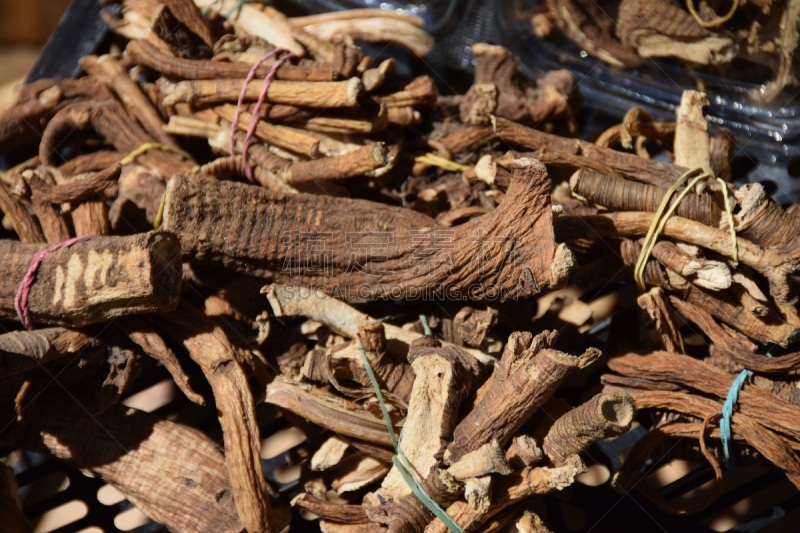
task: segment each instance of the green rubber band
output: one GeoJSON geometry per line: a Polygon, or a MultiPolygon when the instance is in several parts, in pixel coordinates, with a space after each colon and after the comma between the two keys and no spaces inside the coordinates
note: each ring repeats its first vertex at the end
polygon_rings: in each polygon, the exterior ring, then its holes
{"type": "Polygon", "coordinates": [[[377,322],[382,322],[396,319],[404,316],[408,313],[399,313],[401,314],[387,315],[381,318],[377,319],[377,322]]]}
{"type": "Polygon", "coordinates": [[[201,11],[203,15],[208,15],[208,14],[213,6],[221,2],[223,0],[215,0],[205,7],[201,11]]]}
{"type": "MultiPolygon", "coordinates": [[[[369,362],[360,339],[356,338],[359,349],[368,375],[375,392],[396,453],[392,460],[403,478],[414,494],[436,517],[440,519],[452,533],[466,533],[463,529],[430,497],[422,487],[419,479],[409,462],[402,452],[390,418],[377,380],[369,362]]],[[[427,327],[427,320],[422,323],[427,327]]],[[[399,439],[402,440],[402,431],[399,439]]],[[[422,314],[421,319],[425,320],[422,314]]]]}
{"type": "Polygon", "coordinates": [[[393,426],[390,418],[377,380],[364,350],[361,340],[356,338],[358,345],[366,370],[376,394],[380,407],[392,441],[393,447],[397,453],[399,449],[398,442],[394,432],[393,426]]]}
{"type": "Polygon", "coordinates": [[[426,316],[423,314],[419,314],[419,320],[420,320],[424,330],[425,335],[429,335],[428,336],[432,335],[432,331],[428,323],[426,316]]]}
{"type": "Polygon", "coordinates": [[[247,4],[254,3],[267,4],[271,3],[267,0],[238,0],[234,6],[225,14],[225,18],[230,18],[232,15],[234,13],[241,9],[242,5],[247,4]]]}
{"type": "Polygon", "coordinates": [[[238,0],[230,10],[224,15],[226,19],[231,17],[233,13],[238,11],[246,1],[247,0],[238,0]]]}

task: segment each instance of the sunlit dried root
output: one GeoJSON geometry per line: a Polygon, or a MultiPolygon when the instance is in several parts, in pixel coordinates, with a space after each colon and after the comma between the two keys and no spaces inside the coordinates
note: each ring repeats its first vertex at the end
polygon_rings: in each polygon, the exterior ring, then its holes
{"type": "Polygon", "coordinates": [[[450,230],[441,228],[426,216],[358,200],[334,200],[323,197],[274,193],[259,188],[201,178],[176,177],[168,184],[163,227],[181,236],[183,253],[199,260],[278,282],[312,284],[348,300],[401,295],[411,297],[409,293],[465,295],[471,299],[496,298],[504,299],[534,294],[564,282],[572,268],[572,253],[554,240],[549,203],[549,184],[542,164],[522,158],[515,165],[513,182],[500,209],[450,230]],[[321,270],[311,263],[309,239],[325,242],[325,265],[321,270]],[[381,260],[376,261],[367,244],[376,240],[382,245],[381,260]],[[447,252],[435,252],[436,238],[446,241],[447,252]],[[230,209],[240,202],[254,207],[244,212],[230,209]]]}
{"type": "Polygon", "coordinates": [[[527,419],[551,396],[560,383],[570,372],[588,365],[600,355],[598,351],[592,349],[582,356],[577,357],[550,349],[556,338],[555,332],[546,332],[533,337],[529,334],[513,334],[505,348],[502,358],[481,401],[468,413],[455,429],[453,442],[449,446],[445,459],[451,463],[456,462],[466,454],[495,439],[502,445],[506,444],[527,419]]]}
{"type": "MultiPolygon", "coordinates": [[[[173,310],[178,302],[181,283],[179,245],[174,235],[162,231],[126,237],[99,237],[74,244],[47,254],[38,268],[27,305],[33,323],[69,326],[80,326],[100,322],[127,314],[148,313],[173,310]]],[[[13,303],[19,287],[36,253],[46,247],[42,245],[24,244],[7,240],[0,243],[5,259],[5,275],[0,291],[0,316],[6,319],[19,320],[13,303]]]]}
{"type": "Polygon", "coordinates": [[[183,303],[179,309],[163,317],[170,329],[171,335],[180,339],[192,358],[201,368],[212,388],[225,442],[225,459],[231,482],[234,500],[242,523],[249,531],[266,532],[280,529],[271,524],[274,520],[271,514],[269,493],[270,489],[261,472],[259,430],[256,422],[254,401],[243,370],[241,358],[223,331],[201,311],[183,303]]]}

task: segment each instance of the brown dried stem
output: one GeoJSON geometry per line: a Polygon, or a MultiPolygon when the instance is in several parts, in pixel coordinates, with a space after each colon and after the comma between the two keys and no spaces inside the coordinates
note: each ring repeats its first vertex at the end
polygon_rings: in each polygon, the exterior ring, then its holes
{"type": "Polygon", "coordinates": [[[301,161],[293,164],[279,171],[277,176],[283,181],[290,184],[305,183],[322,179],[344,179],[359,176],[386,166],[389,162],[388,157],[388,149],[384,143],[374,143],[338,156],[329,157],[308,161],[301,161]]]}
{"type": "MultiPolygon", "coordinates": [[[[320,141],[302,130],[280,125],[274,125],[260,120],[255,129],[255,136],[269,143],[293,152],[313,158],[320,157],[320,141]]],[[[213,109],[216,114],[230,123],[232,122],[236,111],[236,105],[226,104],[213,109]]],[[[247,112],[241,112],[238,124],[239,129],[246,131],[253,115],[247,112]]]]}
{"type": "MultiPolygon", "coordinates": [[[[62,242],[71,237],[70,230],[66,218],[60,209],[48,202],[42,201],[37,198],[33,198],[31,204],[31,209],[38,220],[44,235],[48,243],[57,243],[62,242]]],[[[25,176],[27,182],[30,186],[29,176],[25,176]]],[[[25,174],[30,174],[27,170],[25,174]]]]}
{"type": "MultiPolygon", "coordinates": [[[[788,305],[794,303],[794,292],[788,280],[789,274],[800,270],[800,247],[789,248],[762,248],[742,237],[737,237],[737,247],[739,260],[764,276],[770,284],[770,293],[779,305],[784,304],[788,305]]],[[[590,239],[600,236],[638,236],[646,234],[652,223],[653,214],[642,212],[615,212],[615,213],[578,217],[564,216],[556,218],[559,237],[563,239],[571,230],[590,239]]],[[[733,247],[729,233],[680,217],[672,217],[667,220],[662,232],[662,236],[697,245],[725,256],[729,258],[733,258],[733,247]]]]}
{"type": "MultiPolygon", "coordinates": [[[[772,317],[761,318],[751,313],[743,311],[740,301],[735,298],[736,291],[714,290],[707,290],[698,283],[691,283],[675,272],[661,267],[655,260],[647,263],[644,274],[645,283],[671,291],[679,292],[684,300],[705,310],[722,321],[732,326],[752,339],[765,344],[771,342],[786,346],[800,335],[800,331],[792,325],[772,317]]],[[[608,245],[619,245],[619,256],[628,268],[633,269],[641,252],[641,247],[638,242],[623,240],[608,245]]]]}
{"type": "Polygon", "coordinates": [[[670,296],[670,304],[699,327],[707,335],[714,345],[741,366],[757,372],[792,372],[800,369],[800,351],[778,357],[769,358],[758,355],[746,350],[721,327],[708,312],[698,306],[686,302],[681,298],[670,296]]]}
{"type": "Polygon", "coordinates": [[[87,348],[97,348],[100,344],[99,339],[80,331],[63,328],[45,328],[35,331],[24,331],[10,332],[0,336],[0,378],[6,378],[29,370],[87,348]]]}
{"type": "Polygon", "coordinates": [[[562,380],[574,370],[585,367],[599,357],[599,351],[592,349],[578,358],[549,348],[555,342],[555,333],[549,332],[532,337],[529,333],[515,333],[510,336],[501,360],[497,366],[490,387],[481,401],[463,418],[455,429],[453,441],[448,448],[447,461],[454,463],[468,453],[495,439],[502,445],[506,444],[529,417],[546,401],[550,398],[562,380]]]}
{"type": "MultiPolygon", "coordinates": [[[[202,60],[192,60],[179,58],[165,54],[146,40],[133,40],[128,43],[126,50],[126,55],[129,61],[135,64],[143,65],[171,78],[186,79],[244,79],[253,66],[243,62],[229,62],[202,60]]],[[[276,78],[280,80],[316,82],[328,82],[335,80],[335,72],[331,67],[311,65],[307,66],[295,65],[284,63],[277,69],[276,78]]],[[[263,79],[271,68],[271,63],[265,62],[256,71],[255,78],[263,79]]]]}
{"type": "MultiPolygon", "coordinates": [[[[153,140],[146,132],[132,120],[121,103],[111,99],[95,101],[82,101],[69,104],[61,109],[49,122],[42,135],[39,147],[40,154],[43,164],[54,166],[58,155],[55,147],[61,146],[63,140],[77,130],[93,129],[120,153],[128,154],[153,140]]],[[[193,165],[176,154],[160,150],[150,150],[138,157],[137,161],[147,167],[157,171],[163,176],[170,176],[174,173],[185,173],[190,171],[193,165]]]]}
{"type": "Polygon", "coordinates": [[[136,344],[148,355],[157,361],[163,364],[172,377],[179,389],[193,402],[199,405],[206,405],[204,398],[193,390],[189,382],[189,378],[182,368],[177,356],[167,345],[164,340],[156,331],[152,324],[143,317],[127,316],[114,323],[126,333],[132,341],[136,344]]]}
{"type": "Polygon", "coordinates": [[[415,78],[403,86],[400,90],[388,94],[372,95],[372,99],[389,107],[405,107],[431,103],[435,101],[438,94],[436,86],[432,78],[426,74],[415,78]]]}
{"type": "MultiPolygon", "coordinates": [[[[391,445],[392,442],[384,421],[377,415],[359,405],[307,384],[303,384],[278,376],[267,388],[265,402],[300,415],[311,422],[324,428],[346,436],[352,437],[376,444],[391,445]]],[[[395,421],[395,429],[402,425],[395,421]]]]}
{"type": "Polygon", "coordinates": [[[22,243],[44,243],[46,240],[39,224],[35,217],[30,214],[15,196],[11,195],[5,183],[0,183],[0,209],[10,220],[14,230],[22,243]]]}
{"type": "Polygon", "coordinates": [[[107,100],[111,96],[102,84],[91,78],[84,78],[76,80],[64,80],[44,79],[22,86],[16,102],[4,112],[0,121],[0,141],[5,150],[13,150],[37,142],[40,138],[46,124],[59,110],[70,103],[86,99],[93,99],[98,101],[107,100]]]}
{"type": "MultiPolygon", "coordinates": [[[[339,82],[306,82],[273,80],[269,85],[265,101],[280,104],[320,108],[354,107],[358,105],[358,97],[363,90],[363,85],[358,77],[339,82]]],[[[238,100],[245,79],[215,79],[213,80],[202,80],[182,81],[169,88],[163,101],[164,106],[174,105],[180,102],[185,102],[197,106],[220,104],[238,100]]],[[[264,82],[255,80],[248,84],[244,96],[244,101],[254,101],[259,98],[264,82]]]]}
{"type": "MultiPolygon", "coordinates": [[[[744,408],[750,400],[742,400],[739,405],[739,410],[734,412],[732,418],[732,430],[740,435],[774,464],[783,470],[794,485],[800,487],[800,462],[788,442],[765,427],[770,415],[762,416],[752,416],[745,413],[744,408]]],[[[631,393],[638,406],[642,409],[651,408],[664,408],[704,419],[708,419],[718,414],[721,410],[721,405],[717,402],[700,396],[678,392],[666,392],[658,391],[650,392],[632,391],[631,393]]],[[[612,484],[618,489],[627,490],[638,477],[638,472],[633,475],[631,465],[615,474],[612,484]]]]}
{"type": "Polygon", "coordinates": [[[551,428],[543,442],[543,451],[555,465],[563,465],[572,456],[581,453],[598,440],[620,435],[628,431],[637,414],[637,405],[628,393],[620,392],[612,394],[598,394],[589,401],[560,417],[551,428]]]}
{"type": "Polygon", "coordinates": [[[552,212],[549,205],[549,181],[540,162],[519,159],[512,183],[502,205],[492,213],[469,221],[440,235],[447,241],[448,253],[430,253],[422,239],[436,238],[437,224],[423,215],[399,208],[393,209],[366,201],[274,193],[242,184],[176,176],[168,186],[163,226],[182,236],[184,254],[253,275],[270,278],[279,283],[311,283],[348,299],[378,297],[384,298],[399,291],[403,295],[435,293],[463,294],[474,300],[497,296],[501,300],[520,295],[533,295],[548,287],[559,286],[569,274],[574,259],[565,245],[556,245],[552,231],[552,212]],[[303,242],[311,236],[324,242],[327,267],[320,272],[309,261],[303,242]],[[368,246],[359,245],[359,235],[374,235],[385,242],[379,262],[368,246]],[[247,211],[230,209],[235,205],[251,205],[247,211]]]}
{"type": "MultiPolygon", "coordinates": [[[[177,305],[181,281],[179,245],[174,236],[163,231],[125,237],[101,237],[77,243],[45,255],[40,265],[28,299],[28,308],[34,324],[49,324],[78,327],[129,314],[170,311],[177,305]]],[[[4,282],[0,287],[0,316],[7,319],[18,320],[14,305],[14,298],[35,254],[46,246],[24,244],[14,241],[1,241],[0,252],[5,258],[4,282]]]]}
{"type": "MultiPolygon", "coordinates": [[[[570,186],[574,194],[594,204],[616,211],[640,211],[655,212],[666,194],[667,188],[640,182],[612,177],[584,167],[573,175],[570,181],[570,186]]],[[[721,219],[721,212],[711,196],[689,193],[681,201],[675,211],[674,215],[697,221],[709,226],[718,227],[721,219]]],[[[676,203],[674,197],[669,205],[676,203]]]]}
{"type": "Polygon", "coordinates": [[[519,147],[531,150],[544,150],[572,155],[580,155],[599,162],[622,174],[643,182],[663,187],[670,187],[687,169],[670,164],[654,160],[641,158],[636,156],[601,147],[589,142],[576,139],[569,139],[532,129],[499,117],[492,118],[495,135],[509,143],[515,149],[519,147]]]}
{"type": "Polygon", "coordinates": [[[370,522],[362,506],[358,505],[337,504],[326,501],[307,493],[301,493],[292,500],[291,506],[306,509],[319,517],[323,520],[329,520],[340,523],[351,524],[366,524],[370,522]]]}
{"type": "Polygon", "coordinates": [[[679,329],[675,323],[673,312],[668,306],[664,292],[660,287],[653,287],[648,292],[641,295],[637,298],[637,304],[641,310],[640,317],[640,324],[651,341],[666,351],[678,353],[686,353],[684,342],[679,329]]]}
{"type": "Polygon", "coordinates": [[[116,58],[110,55],[96,56],[90,55],[82,58],[80,64],[89,75],[98,80],[117,95],[129,111],[132,117],[140,123],[153,139],[177,149],[178,145],[162,128],[164,121],[160,114],[140,88],[131,78],[116,58]]]}
{"type": "Polygon", "coordinates": [[[245,528],[252,533],[261,532],[280,531],[270,509],[269,488],[262,472],[260,457],[261,446],[253,398],[245,375],[235,350],[222,329],[218,326],[201,311],[187,304],[182,304],[177,311],[162,316],[170,328],[170,332],[182,342],[192,358],[201,368],[212,388],[225,442],[225,459],[239,516],[245,528]]]}
{"type": "Polygon", "coordinates": [[[75,176],[67,182],[56,185],[49,185],[34,175],[26,180],[32,191],[32,197],[34,201],[47,202],[57,204],[63,203],[76,202],[89,199],[116,183],[120,169],[119,164],[114,164],[100,171],[84,175],[75,176]]]}
{"type": "MultiPolygon", "coordinates": [[[[621,356],[611,358],[608,363],[610,369],[625,376],[664,381],[691,388],[713,395],[721,399],[725,399],[735,377],[722,370],[710,366],[689,356],[657,351],[644,356],[631,353],[621,356]]],[[[775,395],[751,385],[745,385],[740,393],[738,408],[740,413],[751,418],[767,427],[796,439],[800,439],[800,425],[795,421],[800,420],[800,409],[775,395]]]]}

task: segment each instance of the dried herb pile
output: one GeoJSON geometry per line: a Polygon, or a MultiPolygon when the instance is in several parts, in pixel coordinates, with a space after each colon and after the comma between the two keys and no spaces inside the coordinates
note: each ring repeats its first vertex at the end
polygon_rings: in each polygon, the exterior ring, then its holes
{"type": "MultiPolygon", "coordinates": [[[[0,150],[22,161],[0,175],[4,260],[0,299],[0,380],[1,445],[44,453],[93,473],[118,489],[143,513],[174,531],[282,531],[306,511],[318,517],[322,531],[446,531],[446,525],[412,491],[392,457],[396,454],[369,373],[373,372],[402,453],[424,492],[465,531],[496,531],[513,520],[527,531],[545,531],[540,519],[526,510],[534,498],[568,487],[585,468],[579,454],[598,440],[623,434],[637,418],[651,429],[612,480],[617,489],[636,487],[641,465],[671,437],[689,437],[719,470],[719,413],[734,376],[745,367],[756,374],[742,389],[732,421],[735,457],[770,462],[798,484],[799,402],[794,375],[800,359],[790,351],[800,329],[795,290],[800,259],[798,210],[781,208],[756,184],[733,186],[735,138],[723,129],[709,138],[702,93],[686,92],[674,123],[658,123],[640,108],[593,141],[577,139],[575,79],[564,70],[526,81],[505,48],[474,44],[475,81],[465,94],[441,96],[429,75],[399,80],[391,59],[375,62],[355,42],[398,42],[421,56],[434,46],[418,19],[375,9],[288,18],[271,7],[230,1],[124,1],[121,18],[105,13],[106,22],[125,44],[81,61],[86,75],[75,80],[43,80],[21,87],[17,101],[0,118],[0,150]],[[225,449],[199,430],[118,403],[153,359],[164,366],[189,401],[216,406],[225,449]],[[291,460],[302,462],[302,493],[289,503],[262,476],[256,404],[269,403],[309,437],[291,460]],[[722,179],[703,179],[674,207],[649,254],[640,254],[669,186],[694,168],[722,179]],[[634,305],[601,308],[603,289],[633,283],[637,262],[646,288],[634,305]],[[556,391],[568,376],[583,369],[604,374],[573,408],[556,391]],[[42,255],[25,303],[18,290],[35,257],[50,246],[81,235],[93,237],[42,255]],[[614,311],[610,337],[602,358],[591,330],[614,311]],[[666,152],[671,162],[650,158],[666,152]],[[20,314],[33,323],[23,330],[20,314]]],[[[0,507],[15,515],[14,532],[26,530],[11,478],[0,476],[0,507]]]]}
{"type": "Polygon", "coordinates": [[[797,59],[797,47],[800,40],[800,3],[796,0],[688,0],[677,2],[669,0],[629,0],[596,2],[585,0],[546,0],[541,2],[532,18],[533,31],[540,37],[552,37],[559,31],[589,54],[619,68],[636,68],[647,58],[674,58],[685,62],[692,70],[697,69],[734,80],[764,84],[750,95],[754,100],[766,103],[773,101],[788,86],[798,85],[794,65],[797,59]]]}

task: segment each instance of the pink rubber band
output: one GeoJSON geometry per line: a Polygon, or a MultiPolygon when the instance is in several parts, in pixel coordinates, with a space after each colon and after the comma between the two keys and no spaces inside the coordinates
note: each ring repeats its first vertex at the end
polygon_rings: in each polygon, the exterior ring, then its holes
{"type": "Polygon", "coordinates": [[[242,153],[246,176],[250,182],[253,182],[252,170],[249,162],[248,151],[252,136],[259,120],[259,112],[262,105],[270,84],[278,69],[284,62],[291,58],[297,56],[291,52],[280,58],[275,62],[266,76],[257,102],[254,108],[244,142],[242,153]]]}
{"type": "MultiPolygon", "coordinates": [[[[270,84],[278,69],[285,61],[297,55],[291,52],[275,62],[266,76],[257,102],[252,115],[243,147],[243,157],[246,175],[249,181],[253,181],[252,173],[247,152],[249,147],[250,141],[258,121],[258,114],[270,84]]],[[[231,127],[230,140],[230,154],[235,156],[235,134],[239,119],[243,102],[246,92],[247,87],[254,77],[259,66],[265,61],[274,55],[288,50],[281,48],[276,48],[255,63],[249,72],[243,84],[237,104],[231,127]]]]}
{"type": "Polygon", "coordinates": [[[62,248],[67,247],[75,243],[93,238],[96,235],[89,235],[72,238],[40,251],[35,255],[24,278],[20,284],[14,300],[14,306],[22,324],[28,331],[33,330],[33,326],[29,315],[29,311],[27,305],[29,294],[39,266],[45,256],[49,253],[62,248]]]}
{"type": "Polygon", "coordinates": [[[230,152],[231,156],[235,155],[235,140],[234,136],[238,122],[244,97],[245,97],[247,87],[254,77],[259,66],[265,61],[274,55],[285,49],[279,48],[275,48],[255,63],[249,72],[243,84],[238,101],[232,125],[230,138],[230,152]]]}

